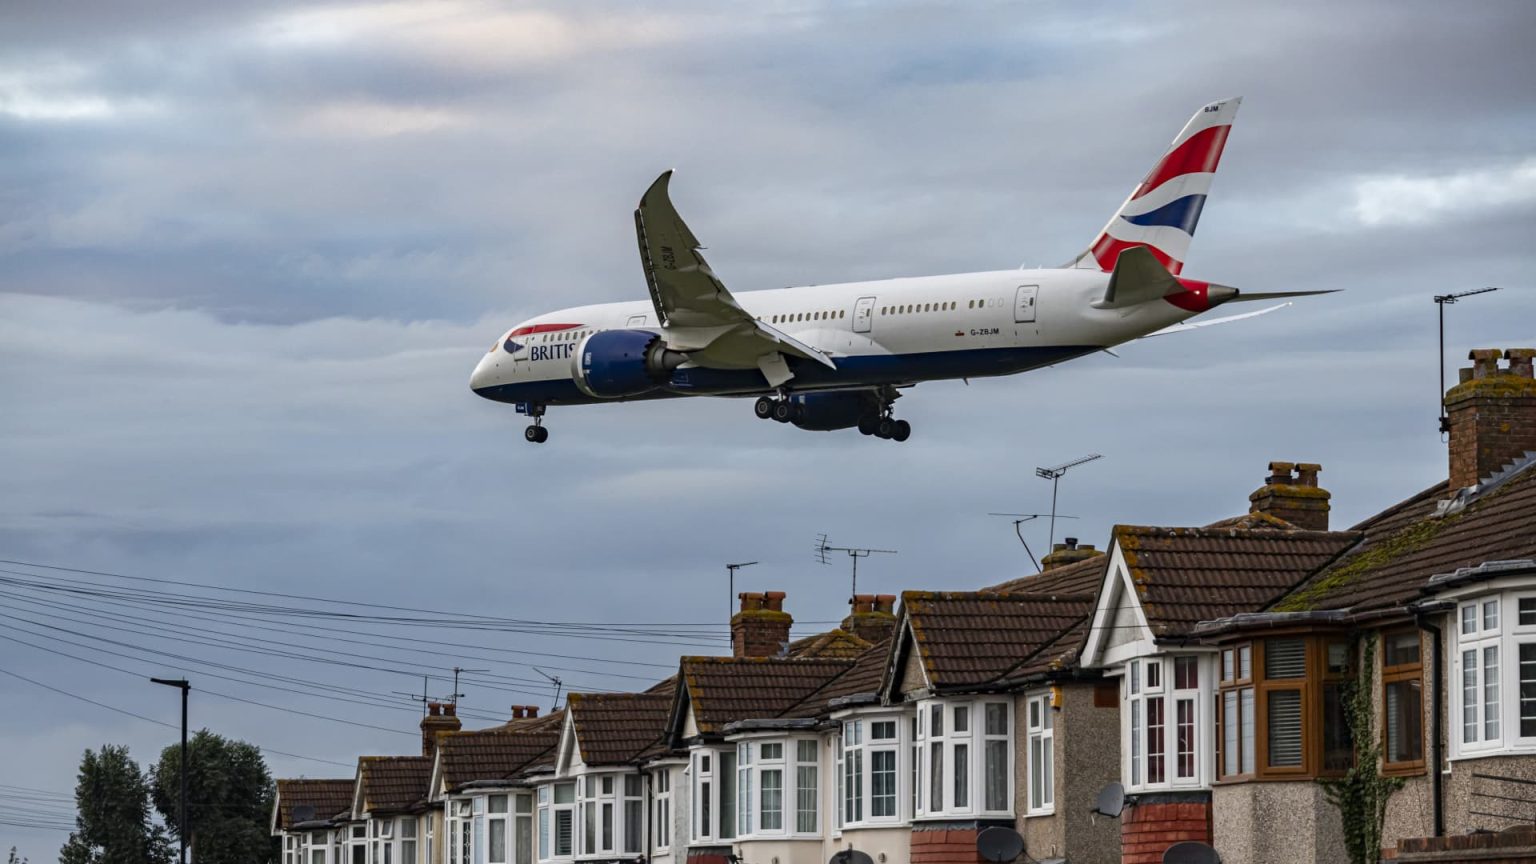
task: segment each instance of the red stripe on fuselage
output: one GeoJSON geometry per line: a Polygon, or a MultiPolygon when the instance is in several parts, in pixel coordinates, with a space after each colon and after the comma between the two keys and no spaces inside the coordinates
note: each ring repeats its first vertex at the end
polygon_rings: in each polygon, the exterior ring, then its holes
{"type": "Polygon", "coordinates": [[[1214,172],[1218,166],[1231,126],[1224,125],[1207,128],[1195,134],[1164,157],[1147,177],[1132,197],[1139,198],[1151,192],[1170,179],[1190,173],[1214,172]]]}
{"type": "Polygon", "coordinates": [[[581,324],[552,323],[550,324],[540,324],[520,327],[515,329],[509,334],[508,338],[512,338],[525,335],[564,331],[585,326],[581,324]]]}

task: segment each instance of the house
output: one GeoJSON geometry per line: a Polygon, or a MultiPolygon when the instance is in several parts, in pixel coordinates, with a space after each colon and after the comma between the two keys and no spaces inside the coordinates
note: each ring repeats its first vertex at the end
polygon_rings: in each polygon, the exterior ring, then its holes
{"type": "MultiPolygon", "coordinates": [[[[562,711],[541,717],[536,706],[513,706],[513,719],[506,724],[485,730],[452,732],[439,736],[425,796],[429,802],[439,806],[443,815],[443,850],[430,850],[423,864],[463,864],[474,860],[494,864],[533,864],[533,792],[525,780],[524,771],[552,765],[565,719],[562,711]]],[[[399,864],[417,864],[408,860],[399,864]]]]}
{"type": "Polygon", "coordinates": [[[277,781],[271,828],[272,835],[278,839],[281,864],[345,864],[340,852],[350,820],[355,779],[339,778],[335,779],[285,779],[277,781]]]}

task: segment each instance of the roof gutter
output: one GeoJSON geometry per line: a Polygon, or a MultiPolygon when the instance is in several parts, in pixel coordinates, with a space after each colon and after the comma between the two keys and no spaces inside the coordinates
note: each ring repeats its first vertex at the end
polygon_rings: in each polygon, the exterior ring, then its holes
{"type": "Polygon", "coordinates": [[[792,730],[808,730],[816,728],[819,721],[814,718],[769,718],[767,719],[750,719],[735,721],[725,725],[722,729],[726,735],[731,735],[755,731],[792,730]]]}
{"type": "Polygon", "coordinates": [[[1299,612],[1278,612],[1246,613],[1198,623],[1191,632],[1193,641],[1203,641],[1212,637],[1250,630],[1260,630],[1312,625],[1346,626],[1369,623],[1392,618],[1410,616],[1414,611],[1408,606],[1394,606],[1356,612],[1351,608],[1332,610],[1318,610],[1299,612]]]}

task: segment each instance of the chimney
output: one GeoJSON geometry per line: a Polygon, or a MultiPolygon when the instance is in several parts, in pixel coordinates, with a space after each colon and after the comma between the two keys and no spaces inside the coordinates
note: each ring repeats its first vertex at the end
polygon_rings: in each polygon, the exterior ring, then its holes
{"type": "Polygon", "coordinates": [[[1328,530],[1331,493],[1318,486],[1318,474],[1322,467],[1315,463],[1296,463],[1276,461],[1269,463],[1270,474],[1265,481],[1265,485],[1250,495],[1251,510],[1284,520],[1301,529],[1323,531],[1328,530]]]}
{"type": "Polygon", "coordinates": [[[427,702],[428,715],[422,719],[420,726],[422,737],[422,756],[433,756],[439,738],[445,733],[459,731],[462,724],[456,716],[456,706],[451,703],[427,702]]]}
{"type": "Polygon", "coordinates": [[[530,719],[539,717],[540,708],[536,705],[530,705],[526,706],[523,706],[525,710],[525,717],[530,719]]]}
{"type": "Polygon", "coordinates": [[[1064,543],[1055,544],[1051,552],[1042,559],[1041,564],[1044,571],[1090,559],[1105,554],[1090,544],[1079,544],[1077,538],[1067,537],[1064,543]]]}
{"type": "Polygon", "coordinates": [[[520,705],[511,705],[511,719],[515,720],[524,718],[524,706],[520,705]]]}
{"type": "Polygon", "coordinates": [[[782,609],[785,592],[771,591],[767,592],[743,592],[739,594],[740,611],[731,618],[732,651],[734,657],[763,657],[780,655],[787,644],[793,618],[782,609]]]}
{"type": "Polygon", "coordinates": [[[894,629],[896,619],[894,613],[895,595],[864,595],[854,595],[851,604],[851,614],[844,619],[840,625],[842,630],[871,642],[877,643],[887,638],[894,629]]]}
{"type": "Polygon", "coordinates": [[[1533,359],[1536,349],[1520,348],[1501,352],[1509,362],[1506,368],[1499,368],[1500,351],[1496,349],[1475,349],[1468,353],[1473,365],[1460,370],[1460,382],[1445,394],[1445,406],[1449,420],[1449,482],[1452,490],[1473,486],[1529,452],[1536,451],[1536,382],[1533,378],[1533,359]]]}

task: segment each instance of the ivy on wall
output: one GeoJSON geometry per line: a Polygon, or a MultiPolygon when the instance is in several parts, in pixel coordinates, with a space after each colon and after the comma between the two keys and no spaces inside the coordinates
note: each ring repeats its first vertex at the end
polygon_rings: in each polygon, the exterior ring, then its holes
{"type": "Polygon", "coordinates": [[[1377,864],[1380,860],[1386,808],[1391,795],[1404,786],[1402,777],[1384,777],[1381,772],[1381,747],[1378,736],[1373,733],[1373,686],[1377,637],[1374,632],[1356,638],[1354,653],[1360,660],[1359,672],[1343,686],[1346,719],[1355,747],[1355,761],[1344,777],[1321,780],[1326,799],[1341,813],[1345,849],[1352,864],[1377,864]]]}

